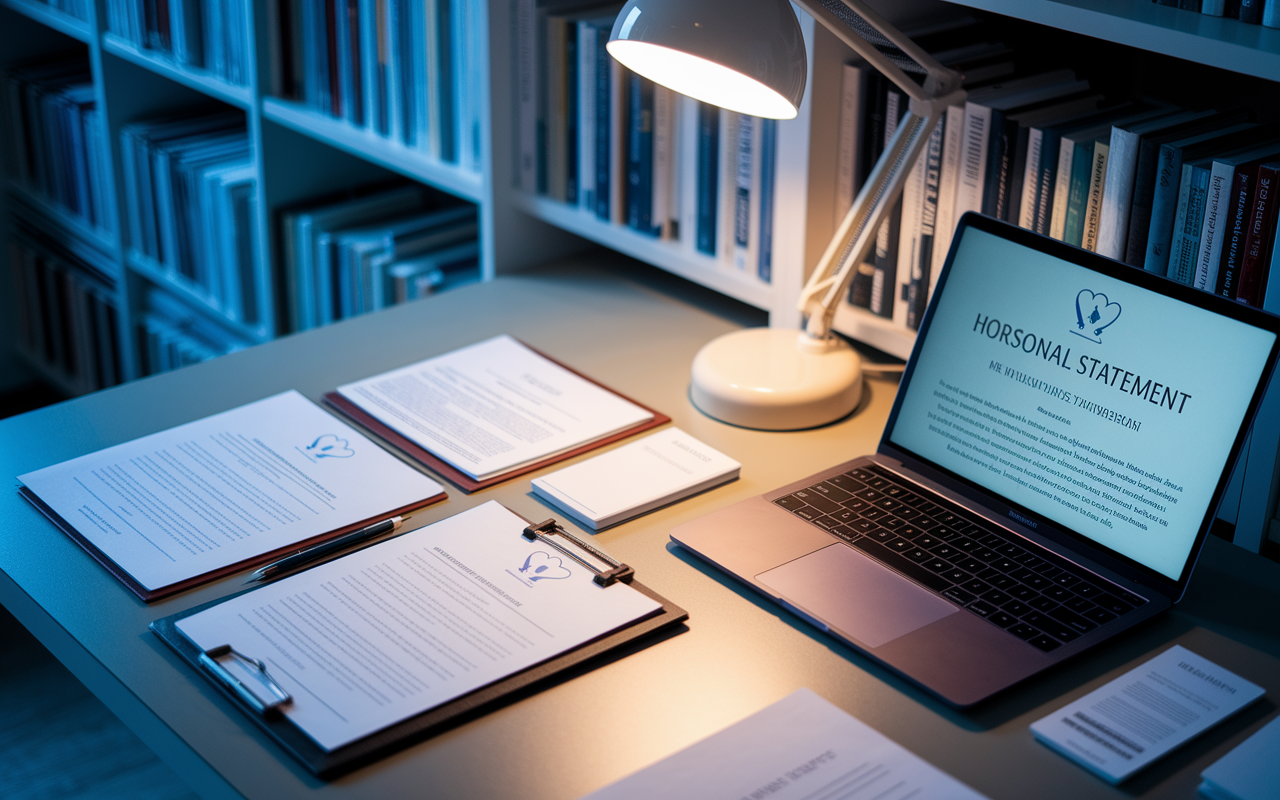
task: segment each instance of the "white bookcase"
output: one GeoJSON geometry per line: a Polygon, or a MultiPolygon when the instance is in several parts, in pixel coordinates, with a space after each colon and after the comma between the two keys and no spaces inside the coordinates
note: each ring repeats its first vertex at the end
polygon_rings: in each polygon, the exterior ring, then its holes
{"type": "MultiPolygon", "coordinates": [[[[580,209],[516,190],[512,32],[517,0],[490,0],[480,8],[481,88],[481,162],[477,171],[445,163],[271,93],[275,2],[252,2],[245,35],[252,43],[248,85],[239,87],[139,48],[108,30],[105,0],[88,1],[88,19],[77,19],[36,0],[0,0],[0,53],[4,61],[79,47],[89,58],[111,158],[110,195],[116,198],[113,231],[106,233],[89,229],[5,179],[0,235],[11,236],[14,208],[31,209],[52,234],[93,252],[118,303],[122,378],[141,376],[137,326],[147,291],[163,291],[252,343],[283,334],[275,220],[280,208],[355,185],[400,175],[478,206],[483,278],[549,260],[594,244],[616,250],[767,312],[772,326],[798,326],[796,296],[831,235],[840,66],[850,52],[802,13],[803,30],[811,55],[806,97],[799,118],[779,124],[772,282],[722,269],[713,259],[602,221],[580,209]],[[130,252],[125,233],[119,135],[121,125],[210,100],[245,114],[253,158],[258,168],[256,249],[260,265],[261,325],[244,327],[130,252]]],[[[976,9],[1120,45],[1126,52],[1163,54],[1205,67],[1280,82],[1280,31],[1201,15],[1138,0],[914,0],[903,2],[872,1],[900,26],[976,9]]],[[[1249,457],[1254,479],[1239,506],[1239,521],[1260,537],[1275,513],[1275,442],[1280,432],[1271,432],[1249,457]]],[[[915,334],[879,317],[846,306],[837,315],[837,330],[898,357],[908,356],[915,334]]],[[[24,359],[46,379],[72,393],[84,388],[45,365],[37,354],[24,359]]],[[[11,346],[13,333],[5,330],[0,346],[11,346]]]]}

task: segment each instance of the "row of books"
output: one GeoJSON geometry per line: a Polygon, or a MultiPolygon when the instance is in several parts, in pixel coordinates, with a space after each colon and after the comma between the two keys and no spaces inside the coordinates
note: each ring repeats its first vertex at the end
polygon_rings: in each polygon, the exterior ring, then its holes
{"type": "Polygon", "coordinates": [[[609,56],[605,47],[618,8],[572,3],[538,6],[530,0],[521,0],[513,32],[516,55],[518,179],[520,189],[578,207],[602,220],[646,235],[678,242],[690,252],[712,257],[725,269],[768,282],[772,276],[772,242],[778,123],[721,110],[680,95],[628,71],[609,56]]]}
{"type": "Polygon", "coordinates": [[[165,275],[168,279],[187,287],[232,320],[251,325],[259,323],[259,266],[255,253],[257,168],[252,161],[243,113],[231,111],[129,123],[121,128],[120,139],[131,256],[165,275]]]}
{"type": "Polygon", "coordinates": [[[91,270],[65,254],[55,254],[22,237],[9,239],[8,255],[14,282],[17,343],[30,358],[58,377],[63,387],[79,395],[117,384],[122,380],[118,327],[118,312],[115,293],[104,283],[93,278],[91,270]]]}
{"type": "Polygon", "coordinates": [[[88,20],[89,10],[89,0],[43,0],[45,4],[64,13],[81,20],[88,20]]]}
{"type": "Polygon", "coordinates": [[[483,83],[484,33],[482,4],[461,0],[282,0],[278,3],[280,39],[275,57],[278,70],[277,94],[303,103],[309,108],[426,153],[429,157],[479,171],[481,162],[480,121],[485,93],[483,83]]]}
{"type": "Polygon", "coordinates": [[[1179,8],[1207,15],[1235,19],[1252,24],[1260,24],[1270,27],[1280,27],[1280,0],[1151,0],[1159,5],[1179,8]]]}
{"type": "Polygon", "coordinates": [[[280,214],[280,233],[289,330],[301,331],[413,300],[480,278],[478,224],[475,207],[468,204],[438,205],[419,184],[366,189],[287,210],[280,214]]]}
{"type": "Polygon", "coordinates": [[[8,150],[8,173],[13,181],[30,193],[51,203],[88,226],[105,231],[111,228],[110,201],[107,192],[107,161],[101,116],[97,107],[88,59],[82,55],[71,58],[44,59],[12,65],[7,69],[3,86],[8,140],[12,145],[8,150]]]}
{"type": "MultiPolygon", "coordinates": [[[[973,210],[1251,305],[1265,306],[1265,285],[1275,238],[1275,211],[1270,197],[1280,155],[1280,128],[1255,123],[1248,109],[1189,111],[1166,104],[1109,100],[1069,70],[1018,71],[1003,45],[969,41],[965,31],[950,31],[934,56],[966,74],[967,103],[948,109],[907,180],[900,202],[880,230],[874,254],[852,280],[849,302],[913,330],[918,326],[960,215],[973,210]]],[[[843,77],[836,214],[838,222],[905,111],[906,97],[874,71],[858,63],[847,65],[843,77]]]]}
{"type": "Polygon", "coordinates": [[[203,70],[229,83],[240,86],[248,85],[250,76],[250,5],[248,0],[107,0],[106,8],[109,31],[129,41],[136,48],[163,55],[185,69],[203,70]]]}
{"type": "Polygon", "coordinates": [[[145,374],[156,374],[212,359],[247,347],[250,343],[207,318],[174,296],[160,289],[152,287],[145,294],[145,310],[140,319],[139,330],[145,374]]]}

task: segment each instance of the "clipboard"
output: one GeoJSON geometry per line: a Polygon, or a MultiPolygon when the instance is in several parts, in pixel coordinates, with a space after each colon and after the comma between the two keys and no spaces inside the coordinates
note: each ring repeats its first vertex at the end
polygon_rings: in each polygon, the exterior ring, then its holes
{"type": "Polygon", "coordinates": [[[258,554],[246,560],[203,573],[150,591],[79,532],[27,487],[21,486],[17,492],[134,594],[147,604],[205,583],[220,579],[252,567],[257,567],[274,561],[288,554],[341,536],[384,518],[402,516],[446,499],[448,494],[442,492],[371,518],[353,523],[304,540],[293,542],[265,553],[258,554]]]}
{"type": "Polygon", "coordinates": [[[326,780],[351,771],[493,710],[567,671],[601,657],[619,647],[683,622],[689,614],[635,580],[635,571],[565,530],[553,518],[524,528],[524,538],[537,539],[595,573],[594,581],[603,586],[620,581],[660,604],[659,610],[626,626],[445,703],[412,716],[334,750],[324,750],[279,711],[289,698],[251,654],[236,653],[227,644],[203,652],[177,628],[178,621],[221,603],[237,594],[154,621],[149,629],[278,744],[314,774],[326,780]],[[260,669],[264,679],[256,691],[216,666],[219,658],[229,655],[260,669]]]}
{"type": "Polygon", "coordinates": [[[324,403],[367,431],[380,437],[468,494],[472,493],[560,462],[670,422],[670,417],[616,391],[519,340],[515,340],[529,350],[584,380],[653,414],[651,419],[601,438],[482,480],[477,480],[415,442],[404,436],[336,391],[327,392],[322,399],[324,403]]]}

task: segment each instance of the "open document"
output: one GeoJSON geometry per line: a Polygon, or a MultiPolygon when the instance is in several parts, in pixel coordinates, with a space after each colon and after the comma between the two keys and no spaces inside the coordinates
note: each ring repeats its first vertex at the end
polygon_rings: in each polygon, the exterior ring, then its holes
{"type": "Polygon", "coordinates": [[[544,357],[509,336],[504,335],[402,368],[338,388],[337,394],[369,416],[475,480],[482,481],[542,461],[653,421],[654,413],[544,357]]]}
{"type": "MultiPolygon", "coordinates": [[[[565,652],[660,610],[661,604],[622,582],[603,587],[593,581],[594,573],[521,534],[528,523],[496,502],[491,502],[232,599],[176,622],[179,631],[204,652],[229,644],[239,654],[262,661],[270,678],[293,698],[282,710],[289,720],[325,750],[333,750],[565,652]]],[[[235,676],[249,686],[265,682],[250,669],[235,676]]],[[[228,660],[223,666],[232,671],[238,662],[228,660]]]]}
{"type": "Polygon", "coordinates": [[[980,800],[979,794],[809,690],[803,688],[755,714],[636,773],[587,796],[582,800],[735,800],[767,797],[771,800],[980,800]]]}
{"type": "Polygon", "coordinates": [[[355,430],[292,390],[266,399],[20,476],[25,495],[81,540],[95,555],[124,572],[132,589],[148,600],[165,588],[181,587],[197,578],[266,559],[285,549],[445,498],[440,484],[404,463],[355,430]]]}

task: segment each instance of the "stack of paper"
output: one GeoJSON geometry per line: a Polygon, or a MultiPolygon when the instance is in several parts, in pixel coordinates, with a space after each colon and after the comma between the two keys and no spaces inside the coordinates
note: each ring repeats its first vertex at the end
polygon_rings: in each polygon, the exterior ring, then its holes
{"type": "Polygon", "coordinates": [[[1276,717],[1262,728],[1201,773],[1202,782],[1198,792],[1214,800],[1258,800],[1280,797],[1280,760],[1276,759],[1280,751],[1280,717],[1276,717]]]}
{"type": "Polygon", "coordinates": [[[727,456],[703,444],[677,428],[669,428],[599,456],[533,480],[532,487],[535,494],[563,510],[576,521],[594,530],[611,526],[737,478],[742,465],[727,456]]]}

